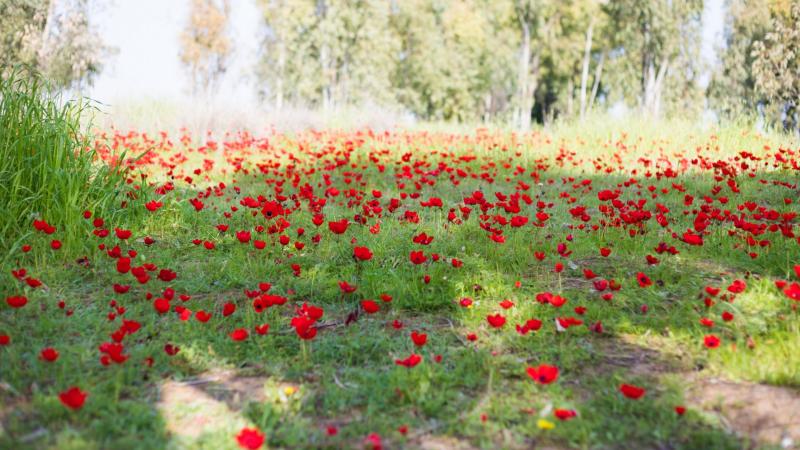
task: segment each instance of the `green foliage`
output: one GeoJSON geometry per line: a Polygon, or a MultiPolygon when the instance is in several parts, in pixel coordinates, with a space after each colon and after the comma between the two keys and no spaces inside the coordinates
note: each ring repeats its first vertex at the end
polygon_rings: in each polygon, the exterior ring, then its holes
{"type": "Polygon", "coordinates": [[[48,85],[37,75],[15,70],[0,82],[0,215],[3,219],[0,229],[0,250],[4,256],[13,248],[21,244],[20,239],[30,233],[32,220],[41,218],[64,227],[65,236],[69,236],[70,245],[80,244],[80,236],[83,207],[105,211],[119,200],[120,186],[124,184],[124,174],[108,166],[94,164],[94,153],[87,150],[90,142],[80,124],[80,116],[86,105],[72,102],[63,102],[61,98],[50,93],[48,85]]]}
{"type": "Polygon", "coordinates": [[[231,42],[227,34],[230,14],[230,3],[226,0],[220,6],[214,0],[192,0],[189,19],[181,35],[181,49],[180,56],[181,60],[188,68],[192,82],[192,93],[196,94],[201,92],[207,94],[211,92],[222,74],[226,71],[229,57],[232,50],[231,42]]]}
{"type": "Polygon", "coordinates": [[[699,0],[659,0],[642,2],[637,0],[610,0],[604,8],[609,17],[607,32],[611,37],[613,55],[609,60],[610,92],[612,97],[625,99],[636,104],[647,114],[658,116],[665,110],[680,110],[684,114],[686,105],[682,98],[689,102],[696,98],[691,91],[696,78],[703,68],[699,67],[700,17],[704,3],[699,0]]]}
{"type": "Polygon", "coordinates": [[[0,0],[0,77],[8,77],[15,66],[22,64],[31,66],[46,76],[53,85],[61,89],[75,89],[79,91],[97,75],[102,68],[102,60],[110,50],[93,28],[89,20],[89,0],[69,0],[58,2],[54,0],[0,0]]]}
{"type": "Polygon", "coordinates": [[[788,130],[798,129],[797,106],[800,102],[800,73],[797,68],[800,63],[800,53],[796,50],[800,44],[800,6],[783,0],[762,1],[738,0],[731,3],[730,9],[731,15],[726,46],[722,56],[722,65],[713,78],[709,87],[708,96],[711,106],[727,118],[735,118],[741,115],[759,115],[771,124],[777,124],[788,130]]]}
{"type": "Polygon", "coordinates": [[[22,63],[35,64],[33,56],[26,50],[26,37],[33,33],[41,33],[44,27],[44,20],[47,14],[48,6],[48,0],[0,0],[0,69],[0,76],[7,76],[12,67],[16,64],[22,63]]]}
{"type": "Polygon", "coordinates": [[[783,123],[785,128],[800,131],[800,4],[794,4],[788,17],[777,16],[772,18],[770,31],[765,35],[764,39],[755,43],[753,49],[754,62],[752,70],[754,74],[756,91],[763,95],[784,114],[783,123]]]}
{"type": "Polygon", "coordinates": [[[511,10],[502,2],[469,1],[437,2],[419,0],[400,3],[393,17],[393,28],[402,43],[402,59],[395,72],[394,81],[401,103],[420,116],[435,119],[473,121],[498,111],[513,92],[512,76],[513,72],[514,32],[504,27],[511,19],[511,10]]]}
{"type": "Polygon", "coordinates": [[[753,48],[755,43],[762,39],[769,28],[770,12],[768,3],[760,1],[746,0],[731,1],[730,10],[731,18],[726,46],[721,58],[721,65],[710,83],[708,96],[712,107],[727,117],[735,117],[748,112],[754,112],[758,104],[764,100],[755,90],[755,79],[751,69],[754,63],[753,48]]]}
{"type": "Polygon", "coordinates": [[[390,106],[401,106],[423,119],[473,122],[477,120],[511,123],[523,129],[530,127],[531,117],[543,123],[559,118],[585,117],[598,98],[622,99],[653,115],[701,108],[702,92],[696,81],[704,68],[698,64],[701,0],[641,2],[628,0],[597,1],[589,0],[552,1],[548,0],[440,0],[376,1],[306,0],[295,2],[280,0],[261,1],[268,34],[259,71],[266,95],[279,110],[286,102],[328,108],[372,102],[390,106]]]}
{"type": "Polygon", "coordinates": [[[266,52],[259,68],[260,76],[269,83],[265,93],[279,110],[287,99],[295,102],[328,108],[350,104],[362,104],[368,100],[389,104],[394,103],[390,85],[390,77],[398,54],[396,37],[388,33],[390,9],[388,2],[376,0],[345,1],[341,0],[303,0],[299,1],[263,0],[261,4],[268,31],[265,43],[266,52]]]}

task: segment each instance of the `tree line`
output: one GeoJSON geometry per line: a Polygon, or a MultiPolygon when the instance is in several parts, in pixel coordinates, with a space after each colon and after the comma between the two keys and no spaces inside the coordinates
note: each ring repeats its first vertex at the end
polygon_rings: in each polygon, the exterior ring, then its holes
{"type": "MultiPolygon", "coordinates": [[[[423,120],[506,123],[525,130],[534,122],[546,123],[558,119],[582,119],[590,114],[622,103],[648,116],[695,116],[709,109],[726,118],[753,114],[792,130],[798,130],[800,101],[800,4],[789,0],[726,0],[725,36],[718,64],[708,65],[701,56],[703,0],[257,0],[263,21],[260,53],[253,63],[263,104],[276,111],[291,105],[331,110],[345,106],[373,105],[405,109],[423,120]]],[[[0,0],[0,34],[3,66],[20,61],[34,65],[65,87],[89,83],[102,67],[103,56],[108,52],[86,18],[86,0],[52,0],[0,0]]],[[[180,57],[190,76],[193,94],[213,91],[228,67],[233,49],[231,38],[231,6],[229,0],[189,0],[189,12],[181,38],[180,57]]]]}

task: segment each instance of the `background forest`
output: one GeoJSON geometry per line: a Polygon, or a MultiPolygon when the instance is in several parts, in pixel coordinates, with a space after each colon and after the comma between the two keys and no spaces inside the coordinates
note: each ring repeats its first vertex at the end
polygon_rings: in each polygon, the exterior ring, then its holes
{"type": "MultiPolygon", "coordinates": [[[[649,117],[694,117],[710,112],[719,121],[744,116],[797,132],[800,85],[800,4],[787,0],[729,0],[724,3],[724,42],[712,67],[700,56],[703,0],[257,0],[261,18],[258,59],[249,62],[258,78],[256,95],[262,108],[274,112],[297,107],[328,111],[344,108],[384,108],[412,114],[415,120],[497,124],[527,130],[532,124],[578,119],[622,105],[649,117]]],[[[83,0],[0,0],[0,62],[5,74],[18,63],[31,65],[56,82],[56,87],[81,93],[90,84],[116,49],[105,45],[90,18],[91,1],[83,0]]],[[[233,48],[230,0],[191,0],[181,38],[179,57],[190,78],[192,95],[202,99],[214,92],[220,77],[226,73],[233,48]]]]}

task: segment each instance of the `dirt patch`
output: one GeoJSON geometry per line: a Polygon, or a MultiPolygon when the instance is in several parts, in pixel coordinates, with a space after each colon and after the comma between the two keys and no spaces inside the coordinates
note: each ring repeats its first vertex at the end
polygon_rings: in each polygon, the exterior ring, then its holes
{"type": "Polygon", "coordinates": [[[266,399],[265,387],[266,377],[241,377],[236,375],[234,371],[212,371],[203,373],[195,379],[183,382],[167,381],[161,385],[159,399],[157,406],[165,421],[167,431],[174,436],[193,439],[205,434],[229,428],[233,422],[245,422],[239,412],[249,401],[262,401],[266,399]]]}
{"type": "Polygon", "coordinates": [[[686,396],[688,403],[695,407],[718,415],[725,426],[733,433],[748,437],[751,441],[761,444],[783,445],[787,448],[800,448],[800,392],[787,388],[761,384],[740,382],[710,378],[695,380],[688,385],[686,396]]]}
{"type": "Polygon", "coordinates": [[[416,448],[423,450],[472,450],[476,448],[469,443],[468,441],[445,435],[426,435],[418,438],[415,443],[416,448]]]}
{"type": "Polygon", "coordinates": [[[589,375],[596,373],[608,374],[622,369],[630,375],[657,380],[664,375],[681,375],[685,383],[685,396],[688,406],[717,416],[727,431],[746,439],[755,445],[777,445],[786,448],[800,448],[800,392],[793,389],[763,384],[734,381],[707,377],[693,368],[689,359],[677,354],[671,354],[660,351],[657,340],[649,347],[639,346],[622,336],[614,339],[592,340],[592,352],[597,354],[597,362],[593,364],[589,375]]]}
{"type": "Polygon", "coordinates": [[[232,418],[233,413],[224,402],[218,401],[195,386],[179,382],[169,381],[161,386],[160,398],[157,407],[164,420],[166,431],[171,435],[186,438],[197,438],[203,434],[217,432],[222,418],[232,418]]]}
{"type": "Polygon", "coordinates": [[[597,361],[593,364],[591,370],[595,372],[607,374],[618,370],[622,370],[631,375],[646,378],[651,378],[666,374],[682,373],[691,371],[690,363],[679,355],[670,354],[654,349],[658,346],[651,348],[642,346],[632,342],[624,336],[610,339],[592,339],[592,352],[597,357],[597,361]]]}

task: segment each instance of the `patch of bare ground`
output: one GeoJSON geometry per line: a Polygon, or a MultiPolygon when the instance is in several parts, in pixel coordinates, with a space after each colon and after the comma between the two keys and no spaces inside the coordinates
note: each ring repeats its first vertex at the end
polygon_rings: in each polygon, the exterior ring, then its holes
{"type": "Polygon", "coordinates": [[[649,348],[634,343],[631,339],[624,336],[609,339],[595,339],[591,341],[591,350],[597,359],[592,366],[591,370],[595,373],[610,373],[618,370],[622,370],[631,375],[651,378],[670,373],[681,373],[691,371],[690,362],[681,355],[668,353],[663,350],[657,350],[658,347],[649,348]]]}
{"type": "Polygon", "coordinates": [[[614,339],[596,340],[592,344],[598,360],[589,373],[609,373],[620,369],[631,375],[656,380],[665,375],[681,375],[685,387],[684,394],[688,406],[717,417],[727,431],[741,437],[753,447],[768,445],[791,449],[800,448],[800,392],[784,387],[710,377],[692,366],[691,361],[678,354],[663,352],[654,340],[653,347],[643,347],[622,336],[614,339]]]}
{"type": "Polygon", "coordinates": [[[789,388],[754,383],[740,382],[714,378],[697,378],[688,384],[686,398],[690,405],[718,416],[722,424],[732,432],[748,438],[752,443],[777,445],[787,448],[800,448],[800,392],[789,388]]]}
{"type": "Polygon", "coordinates": [[[477,448],[472,446],[468,441],[451,436],[441,435],[437,435],[428,434],[419,437],[412,445],[415,448],[422,450],[472,450],[477,448]]]}
{"type": "Polygon", "coordinates": [[[265,384],[267,378],[251,376],[239,376],[233,371],[224,370],[206,372],[191,381],[165,381],[160,387],[157,407],[164,419],[167,431],[172,435],[191,439],[225,428],[233,421],[245,422],[239,413],[248,401],[266,401],[265,384]]]}

